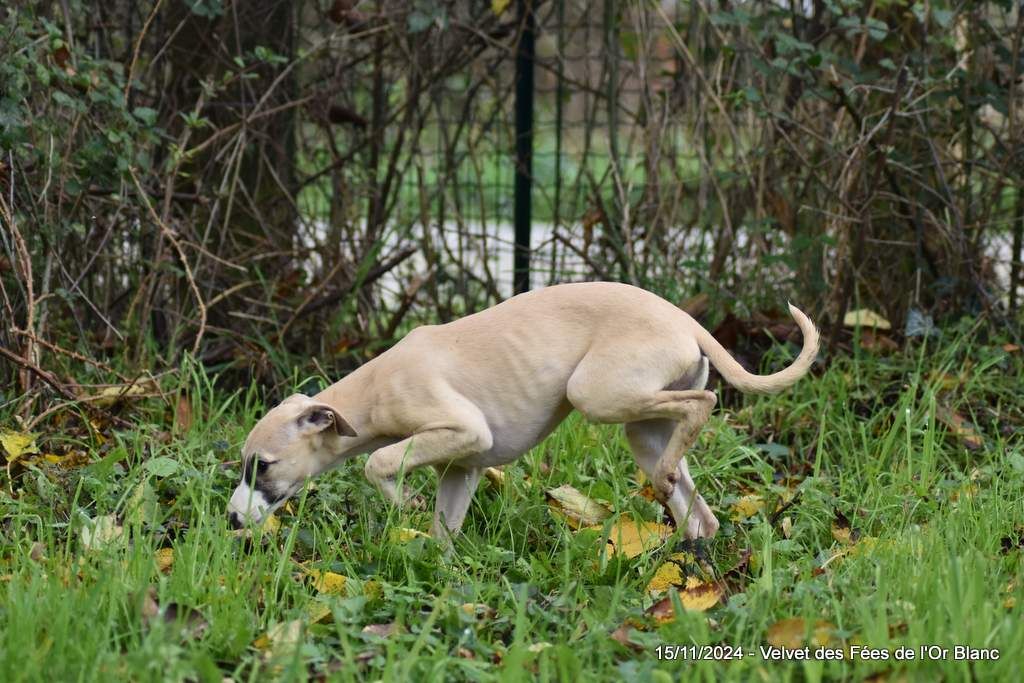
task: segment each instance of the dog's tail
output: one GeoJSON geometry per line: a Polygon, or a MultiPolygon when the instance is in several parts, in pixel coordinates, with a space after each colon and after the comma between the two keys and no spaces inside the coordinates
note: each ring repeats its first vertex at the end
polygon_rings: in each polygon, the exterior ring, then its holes
{"type": "Polygon", "coordinates": [[[783,370],[769,375],[757,375],[747,372],[709,332],[697,324],[696,342],[712,364],[729,384],[746,393],[771,394],[779,392],[793,385],[807,373],[816,357],[819,349],[819,333],[812,321],[801,311],[790,303],[789,310],[801,331],[803,338],[803,346],[796,360],[783,370]]]}

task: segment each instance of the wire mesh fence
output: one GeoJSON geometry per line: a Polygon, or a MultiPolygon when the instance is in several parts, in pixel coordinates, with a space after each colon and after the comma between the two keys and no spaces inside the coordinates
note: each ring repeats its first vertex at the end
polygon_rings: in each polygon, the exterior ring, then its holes
{"type": "Polygon", "coordinates": [[[133,367],[174,367],[185,352],[246,379],[268,375],[292,352],[339,371],[377,352],[417,323],[444,321],[482,308],[512,294],[517,175],[516,64],[529,14],[534,26],[530,192],[533,286],[580,279],[623,279],[678,300],[701,291],[723,305],[753,309],[793,298],[834,331],[848,306],[867,304],[902,322],[911,310],[939,317],[982,311],[1001,317],[1018,310],[1024,213],[1021,109],[1023,20],[1013,2],[850,3],[747,0],[740,2],[455,0],[286,2],[120,0],[101,4],[36,0],[3,9],[0,196],[3,347],[23,393],[68,389],[59,377],[118,363],[133,367]]]}

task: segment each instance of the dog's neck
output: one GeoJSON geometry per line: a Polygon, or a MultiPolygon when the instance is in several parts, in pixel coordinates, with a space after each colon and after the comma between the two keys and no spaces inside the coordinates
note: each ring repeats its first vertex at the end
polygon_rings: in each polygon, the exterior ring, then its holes
{"type": "Polygon", "coordinates": [[[353,438],[342,437],[338,439],[340,446],[339,458],[346,458],[363,452],[363,447],[378,436],[371,427],[370,416],[372,401],[370,387],[371,371],[367,364],[357,369],[313,398],[329,405],[336,410],[355,431],[357,436],[353,438]]]}

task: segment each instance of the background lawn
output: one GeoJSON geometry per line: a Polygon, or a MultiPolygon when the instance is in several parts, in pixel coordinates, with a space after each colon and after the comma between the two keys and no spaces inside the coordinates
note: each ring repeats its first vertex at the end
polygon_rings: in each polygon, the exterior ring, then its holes
{"type": "MultiPolygon", "coordinates": [[[[1019,437],[1021,352],[1000,343],[947,335],[943,343],[886,357],[862,355],[838,359],[779,398],[724,396],[691,461],[699,487],[724,523],[716,539],[695,548],[674,536],[633,558],[604,555],[604,541],[626,517],[665,520],[660,507],[645,497],[619,426],[591,426],[574,416],[542,445],[505,470],[504,483],[482,482],[454,556],[446,562],[434,541],[402,530],[429,528],[429,512],[390,511],[362,476],[362,457],[317,480],[257,541],[238,538],[226,526],[224,504],[239,475],[235,460],[245,434],[265,408],[252,396],[224,396],[199,372],[182,372],[176,433],[169,433],[173,415],[158,400],[134,406],[135,432],[101,426],[64,458],[30,455],[12,464],[1,498],[0,669],[1,680],[460,680],[524,679],[599,680],[862,680],[873,675],[892,680],[1020,680],[1024,630],[1020,616],[1024,486],[1024,454],[1019,437]],[[920,661],[766,662],[758,648],[780,640],[800,646],[806,628],[815,646],[895,648],[937,644],[950,650],[946,659],[920,661]],[[676,555],[680,575],[723,589],[718,603],[687,610],[677,598],[654,616],[647,584],[670,555],[676,555]],[[615,510],[600,531],[576,531],[549,508],[546,491],[567,483],[615,510]],[[658,659],[658,645],[739,645],[747,656],[724,662],[658,659]],[[999,649],[999,661],[953,661],[955,645],[999,649]]],[[[38,443],[54,443],[79,429],[70,415],[63,424],[43,424],[38,443]]],[[[434,474],[415,473],[409,482],[432,494],[434,474]]],[[[793,350],[780,348],[765,363],[781,365],[793,350]]]]}

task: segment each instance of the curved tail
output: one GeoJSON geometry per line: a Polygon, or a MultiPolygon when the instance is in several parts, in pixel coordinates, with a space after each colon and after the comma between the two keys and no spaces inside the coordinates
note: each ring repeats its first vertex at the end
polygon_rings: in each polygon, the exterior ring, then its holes
{"type": "Polygon", "coordinates": [[[803,338],[803,346],[796,360],[781,371],[768,375],[757,375],[747,372],[709,332],[698,324],[696,335],[697,343],[710,362],[729,384],[746,393],[765,394],[776,393],[793,385],[807,373],[816,357],[819,347],[819,333],[811,320],[801,311],[790,303],[789,310],[801,331],[803,338]]]}

